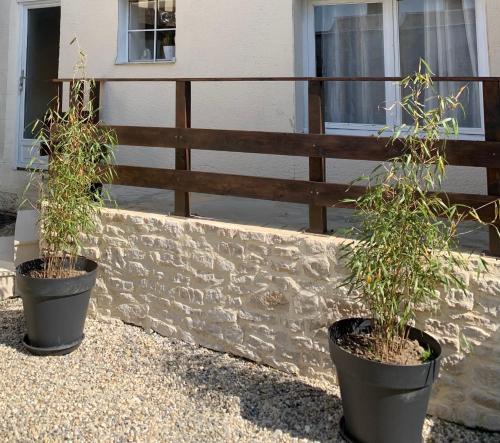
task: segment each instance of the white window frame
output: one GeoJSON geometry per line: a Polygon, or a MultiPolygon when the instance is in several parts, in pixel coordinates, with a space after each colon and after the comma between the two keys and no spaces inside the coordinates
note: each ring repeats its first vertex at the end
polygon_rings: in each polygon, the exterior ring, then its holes
{"type": "MultiPolygon", "coordinates": [[[[316,76],[316,56],[314,10],[316,6],[348,4],[382,3],[384,20],[384,46],[385,76],[392,77],[401,77],[399,43],[398,0],[308,0],[306,4],[305,21],[305,43],[306,49],[305,54],[306,75],[313,77],[316,76]]],[[[489,76],[489,62],[487,34],[486,0],[475,0],[478,62],[478,76],[489,76]]],[[[349,123],[341,123],[325,122],[325,129],[328,134],[347,135],[378,135],[379,131],[385,125],[349,123]]],[[[481,115],[482,128],[460,128],[459,139],[484,140],[484,116],[481,115]]],[[[386,103],[391,104],[400,99],[400,88],[392,82],[386,82],[386,103]]],[[[387,119],[387,126],[392,127],[401,121],[401,111],[386,111],[387,119]]],[[[480,89],[481,113],[485,112],[483,106],[482,87],[480,89]]]]}
{"type": "MultiPolygon", "coordinates": [[[[129,0],[119,0],[118,17],[118,30],[117,53],[116,64],[171,64],[176,62],[177,56],[172,60],[156,59],[156,48],[157,42],[155,37],[154,42],[153,60],[147,60],[129,61],[129,32],[151,32],[166,31],[166,29],[162,29],[156,28],[157,24],[157,10],[155,10],[155,28],[151,30],[129,30],[129,0]]],[[[174,32],[177,37],[177,28],[168,28],[173,32],[174,32]]],[[[177,8],[176,10],[176,21],[177,19],[177,8]]]]}

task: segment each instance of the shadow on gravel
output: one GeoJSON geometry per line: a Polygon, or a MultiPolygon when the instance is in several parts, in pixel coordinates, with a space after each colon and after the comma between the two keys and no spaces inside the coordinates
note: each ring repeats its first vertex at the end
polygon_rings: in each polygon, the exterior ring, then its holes
{"type": "Polygon", "coordinates": [[[25,326],[23,312],[20,308],[15,310],[9,309],[5,309],[0,305],[0,345],[8,346],[25,353],[24,347],[22,345],[22,339],[24,334],[25,326]]]}
{"type": "Polygon", "coordinates": [[[178,372],[180,367],[186,368],[180,375],[188,382],[199,389],[197,394],[202,405],[204,397],[212,397],[214,391],[226,396],[239,396],[242,418],[252,422],[258,426],[275,431],[280,430],[291,437],[323,442],[344,442],[338,434],[338,425],[342,412],[342,405],[339,397],[331,395],[322,390],[304,383],[286,374],[260,366],[246,360],[235,358],[228,364],[227,356],[216,354],[210,355],[194,353],[190,355],[171,355],[165,367],[170,372],[178,372]]]}

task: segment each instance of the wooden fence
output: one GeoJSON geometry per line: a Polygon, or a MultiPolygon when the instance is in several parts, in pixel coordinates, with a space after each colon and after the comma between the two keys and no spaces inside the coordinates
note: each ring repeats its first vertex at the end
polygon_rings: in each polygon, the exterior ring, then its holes
{"type": "MultiPolygon", "coordinates": [[[[372,137],[325,135],[323,86],[326,81],[400,81],[398,77],[366,77],[362,78],[340,77],[274,77],[270,78],[130,78],[96,79],[96,86],[90,93],[99,108],[102,85],[108,82],[176,82],[176,121],[175,128],[124,126],[113,126],[121,145],[175,149],[175,170],[124,166],[117,166],[114,184],[150,188],[175,190],[175,216],[190,217],[190,193],[199,193],[296,203],[309,205],[309,223],[311,232],[321,234],[327,232],[327,207],[346,207],[344,199],[357,197],[365,191],[362,187],[348,187],[344,184],[327,183],[326,170],[326,158],[339,159],[384,161],[397,155],[402,147],[388,145],[388,139],[372,137]],[[199,129],[191,128],[191,86],[193,82],[244,82],[308,82],[309,134],[282,133],[250,131],[199,129]],[[191,171],[191,155],[193,150],[202,150],[307,157],[309,161],[309,181],[293,180],[191,171]]],[[[500,198],[500,78],[484,77],[436,77],[434,81],[482,82],[485,128],[485,141],[448,141],[447,146],[447,160],[450,165],[486,168],[488,195],[462,194],[449,194],[449,199],[453,202],[479,208],[500,198]]],[[[490,251],[492,255],[500,256],[500,241],[495,230],[490,229],[490,251]]],[[[494,205],[490,205],[481,214],[486,220],[494,219],[494,205]]],[[[63,85],[73,79],[58,79],[60,100],[62,107],[63,85]]]]}

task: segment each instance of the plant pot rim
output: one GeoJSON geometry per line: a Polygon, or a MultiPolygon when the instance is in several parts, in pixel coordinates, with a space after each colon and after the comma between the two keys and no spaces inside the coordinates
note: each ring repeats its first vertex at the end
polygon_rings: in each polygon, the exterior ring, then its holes
{"type": "Polygon", "coordinates": [[[23,263],[16,268],[16,292],[21,294],[26,293],[41,299],[51,299],[68,297],[85,292],[94,286],[97,278],[98,265],[95,261],[82,257],[78,257],[76,264],[76,269],[85,271],[85,273],[71,277],[58,279],[46,279],[25,275],[29,269],[39,269],[42,259],[31,260],[23,263]]]}
{"type": "Polygon", "coordinates": [[[30,264],[34,265],[43,261],[43,258],[39,258],[30,260],[23,262],[16,267],[16,274],[24,279],[35,281],[44,281],[48,282],[63,281],[69,281],[79,279],[87,275],[91,274],[96,273],[99,266],[97,262],[84,256],[77,256],[77,263],[85,263],[90,265],[89,268],[91,269],[82,269],[87,273],[85,274],[71,277],[59,278],[46,278],[34,277],[22,272],[22,268],[26,267],[30,264]]]}
{"type": "Polygon", "coordinates": [[[337,342],[332,333],[335,327],[342,323],[354,322],[358,322],[361,324],[365,322],[371,322],[373,319],[357,317],[347,318],[334,322],[328,329],[329,342],[338,349],[337,350],[352,358],[357,359],[372,364],[383,367],[392,368],[402,368],[415,369],[433,365],[437,361],[441,359],[442,355],[442,351],[441,346],[437,340],[426,332],[414,327],[409,327],[409,330],[416,334],[420,334],[422,338],[434,345],[435,349],[432,355],[432,358],[424,362],[414,365],[405,365],[393,363],[381,362],[357,355],[350,352],[337,344],[337,342]]]}
{"type": "Polygon", "coordinates": [[[388,389],[405,390],[420,389],[432,385],[439,375],[439,371],[442,349],[438,342],[431,336],[415,328],[410,328],[410,339],[416,339],[424,346],[430,347],[434,354],[433,358],[417,365],[402,365],[385,363],[372,360],[356,355],[346,350],[337,344],[337,340],[341,336],[359,329],[369,327],[371,320],[364,318],[350,318],[335,322],[329,329],[329,347],[332,360],[338,372],[357,379],[362,383],[383,387],[388,389]]]}

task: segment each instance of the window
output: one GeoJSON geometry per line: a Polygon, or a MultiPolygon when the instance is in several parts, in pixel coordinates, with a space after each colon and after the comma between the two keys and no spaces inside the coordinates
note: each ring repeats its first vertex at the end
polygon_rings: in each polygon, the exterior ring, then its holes
{"type": "Polygon", "coordinates": [[[175,0],[125,0],[126,6],[126,12],[121,14],[121,22],[125,21],[126,27],[122,22],[121,54],[119,58],[121,62],[144,62],[175,61],[176,11],[175,0]]]}
{"type": "MultiPolygon", "coordinates": [[[[421,58],[426,59],[437,76],[474,76],[487,75],[487,64],[486,37],[482,34],[485,27],[484,19],[483,0],[327,0],[311,2],[309,9],[309,46],[311,74],[328,77],[365,77],[404,76],[415,71],[421,58]]],[[[395,111],[389,111],[387,107],[401,97],[402,92],[394,82],[330,82],[325,84],[325,117],[328,129],[376,131],[380,126],[399,124],[404,118],[395,111]]],[[[466,115],[461,111],[457,116],[464,133],[480,135],[483,131],[481,86],[475,83],[470,85],[462,101],[466,115]]],[[[461,83],[439,82],[436,87],[441,95],[449,95],[462,87],[461,83]]]]}

